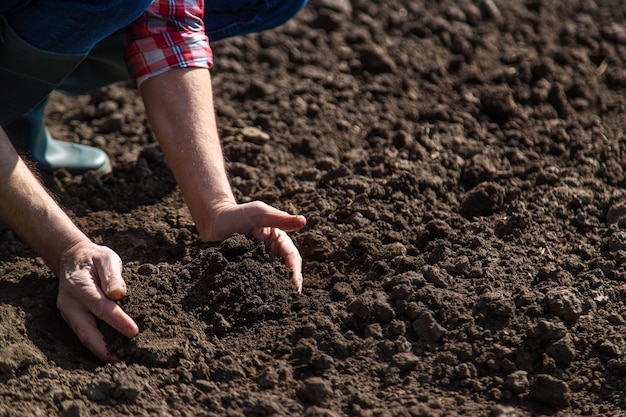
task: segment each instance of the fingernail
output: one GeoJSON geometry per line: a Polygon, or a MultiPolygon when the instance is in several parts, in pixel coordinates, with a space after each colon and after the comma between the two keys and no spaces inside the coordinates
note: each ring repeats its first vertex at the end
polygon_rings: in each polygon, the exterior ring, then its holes
{"type": "Polygon", "coordinates": [[[124,287],[108,287],[106,293],[109,298],[117,299],[122,297],[125,295],[125,291],[124,287]]]}

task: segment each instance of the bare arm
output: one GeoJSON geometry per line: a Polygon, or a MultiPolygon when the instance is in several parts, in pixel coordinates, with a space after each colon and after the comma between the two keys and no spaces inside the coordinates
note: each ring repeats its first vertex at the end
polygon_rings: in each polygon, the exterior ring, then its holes
{"type": "Polygon", "coordinates": [[[148,117],[190,210],[202,239],[210,241],[225,239],[235,233],[251,234],[284,260],[286,264],[293,272],[292,282],[301,291],[302,279],[302,260],[298,251],[286,232],[299,230],[307,223],[303,216],[288,214],[259,201],[237,205],[228,181],[214,113],[210,72],[205,68],[176,68],[146,80],[140,87],[148,117]]]}
{"type": "Polygon", "coordinates": [[[73,224],[40,183],[17,153],[5,133],[0,128],[0,195],[0,218],[19,235],[39,254],[54,273],[58,275],[61,256],[62,253],[79,242],[88,238],[73,224]]]}
{"type": "Polygon", "coordinates": [[[208,70],[196,68],[188,69],[175,68],[145,81],[140,88],[150,122],[161,147],[176,178],[192,214],[202,238],[206,240],[222,240],[222,236],[211,235],[211,210],[223,205],[236,204],[227,178],[214,113],[210,75],[208,70]]]}
{"type": "Polygon", "coordinates": [[[112,300],[121,298],[127,291],[121,275],[121,261],[118,255],[108,248],[94,244],[79,230],[48,193],[19,156],[4,131],[0,128],[0,218],[40,255],[59,279],[59,291],[57,305],[62,315],[85,346],[103,360],[112,361],[117,359],[109,353],[103,336],[97,327],[94,315],[105,321],[128,337],[134,337],[138,331],[137,324],[112,300]]]}

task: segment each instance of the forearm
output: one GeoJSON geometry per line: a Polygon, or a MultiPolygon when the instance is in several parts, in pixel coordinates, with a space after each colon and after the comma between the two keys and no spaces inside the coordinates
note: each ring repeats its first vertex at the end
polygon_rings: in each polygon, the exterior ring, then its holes
{"type": "Polygon", "coordinates": [[[55,274],[59,273],[59,263],[63,252],[78,242],[87,238],[72,222],[40,183],[17,153],[5,133],[0,128],[0,218],[26,242],[37,254],[41,256],[55,274]]]}
{"type": "Polygon", "coordinates": [[[181,68],[170,70],[144,82],[140,87],[148,118],[166,158],[183,194],[200,232],[208,229],[207,224],[211,222],[211,214],[222,205],[235,203],[224,165],[224,160],[218,135],[213,105],[210,75],[208,69],[194,68],[181,68]]]}

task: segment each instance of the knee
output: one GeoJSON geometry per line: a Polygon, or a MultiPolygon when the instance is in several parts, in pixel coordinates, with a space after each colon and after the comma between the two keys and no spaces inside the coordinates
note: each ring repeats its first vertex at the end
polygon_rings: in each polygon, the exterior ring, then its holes
{"type": "Polygon", "coordinates": [[[302,10],[307,3],[307,0],[279,0],[276,4],[275,8],[276,18],[276,24],[279,25],[284,23],[291,19],[301,10],[302,10]]]}
{"type": "Polygon", "coordinates": [[[255,31],[262,31],[274,28],[282,25],[293,18],[306,4],[308,0],[278,0],[269,5],[268,3],[269,8],[265,12],[261,21],[263,21],[255,31]]]}

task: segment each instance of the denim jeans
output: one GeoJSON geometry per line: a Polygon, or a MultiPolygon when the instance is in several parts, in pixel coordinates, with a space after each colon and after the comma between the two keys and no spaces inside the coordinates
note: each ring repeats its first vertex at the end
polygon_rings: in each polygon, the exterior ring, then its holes
{"type": "MultiPolygon", "coordinates": [[[[215,42],[228,38],[267,30],[281,25],[297,14],[305,5],[307,0],[215,0],[205,2],[205,14],[204,18],[205,30],[210,42],[215,42]]],[[[82,64],[59,86],[59,90],[68,95],[79,95],[84,94],[117,81],[127,80],[129,76],[124,62],[123,31],[118,31],[97,44],[82,64]]]]}
{"type": "Polygon", "coordinates": [[[104,1],[70,0],[3,0],[0,8],[0,12],[5,18],[9,25],[18,36],[27,43],[44,51],[58,54],[81,55],[86,55],[94,46],[112,33],[131,23],[145,11],[151,4],[152,0],[108,0],[104,1]]]}
{"type": "Polygon", "coordinates": [[[209,40],[215,42],[226,38],[259,32],[274,28],[286,22],[298,13],[306,4],[308,0],[221,0],[217,1],[205,1],[205,13],[204,20],[206,32],[209,40]]]}
{"type": "MultiPolygon", "coordinates": [[[[14,59],[2,47],[2,39],[0,39],[0,124],[5,126],[31,110],[39,114],[50,91],[58,90],[71,95],[84,94],[109,84],[129,79],[123,56],[124,50],[123,27],[130,23],[149,6],[151,0],[0,0],[0,17],[6,21],[5,34],[12,30],[22,42],[21,48],[31,46],[34,51],[40,51],[43,60],[61,57],[76,61],[76,65],[67,64],[56,71],[54,78],[49,76],[50,66],[44,62],[24,62],[25,77],[14,77],[19,68],[2,69],[2,61],[14,59]],[[39,81],[37,94],[24,94],[32,85],[29,80],[39,81]],[[5,95],[3,81],[6,85],[10,84],[15,94],[5,95]],[[3,71],[13,75],[13,81],[2,77],[3,71]],[[60,78],[56,73],[61,73],[67,69],[65,76],[60,78]]],[[[289,20],[303,8],[307,0],[206,0],[204,18],[206,33],[211,42],[273,28],[289,20]]]]}
{"type": "Polygon", "coordinates": [[[51,91],[57,88],[84,59],[94,46],[111,34],[134,20],[149,7],[151,0],[0,0],[0,125],[5,126],[44,101],[51,91]]]}
{"type": "MultiPolygon", "coordinates": [[[[97,2],[60,0],[42,1],[22,0],[3,0],[0,4],[0,15],[4,15],[12,29],[25,41],[38,48],[52,52],[66,54],[77,54],[86,53],[97,43],[130,23],[149,7],[151,0],[110,0],[97,2]]],[[[306,0],[219,0],[205,2],[205,15],[204,20],[207,34],[212,42],[231,37],[267,30],[278,26],[293,17],[306,4],[306,0]]]]}

